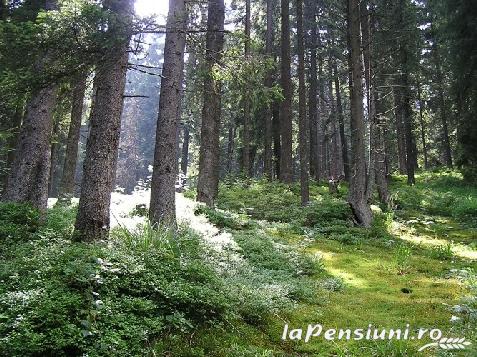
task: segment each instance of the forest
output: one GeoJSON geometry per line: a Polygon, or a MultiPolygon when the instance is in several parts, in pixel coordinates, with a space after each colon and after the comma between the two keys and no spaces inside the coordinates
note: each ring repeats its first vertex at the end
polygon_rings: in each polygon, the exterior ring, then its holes
{"type": "Polygon", "coordinates": [[[477,0],[0,0],[0,356],[163,356],[167,357],[408,356],[477,356],[477,0]]]}

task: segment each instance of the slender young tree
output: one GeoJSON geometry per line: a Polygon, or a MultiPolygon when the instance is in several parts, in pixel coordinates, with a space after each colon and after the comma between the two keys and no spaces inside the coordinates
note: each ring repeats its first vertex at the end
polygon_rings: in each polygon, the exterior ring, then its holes
{"type": "MultiPolygon", "coordinates": [[[[273,115],[272,110],[272,105],[267,105],[266,112],[264,116],[264,125],[265,131],[264,136],[264,172],[265,176],[268,180],[272,180],[273,176],[272,147],[272,117],[273,115]]],[[[266,7],[266,17],[267,21],[266,28],[266,47],[265,52],[267,57],[271,60],[273,57],[273,36],[274,32],[273,29],[274,23],[273,24],[274,1],[276,0],[267,0],[266,7]]],[[[273,84],[273,71],[268,71],[265,81],[265,85],[267,88],[271,88],[273,84]]]]}
{"type": "Polygon", "coordinates": [[[128,47],[131,36],[132,18],[134,11],[134,0],[105,0],[103,6],[111,12],[107,31],[112,41],[112,45],[108,52],[107,57],[97,65],[93,85],[96,89],[96,94],[90,117],[90,132],[86,147],[80,198],[75,227],[75,239],[86,241],[105,238],[109,235],[110,221],[110,201],[115,179],[120,133],[121,116],[123,105],[123,98],[125,87],[128,58],[128,47]]]}
{"type": "Polygon", "coordinates": [[[221,83],[213,77],[214,66],[221,61],[224,42],[224,33],[225,7],[224,0],[208,0],[208,14],[206,44],[206,73],[204,81],[204,100],[202,114],[201,137],[201,141],[199,157],[199,173],[197,189],[197,200],[205,203],[209,206],[213,206],[218,193],[219,169],[219,153],[220,149],[219,144],[221,113],[221,83]]]}
{"type": "Polygon", "coordinates": [[[73,83],[71,118],[70,123],[67,140],[65,156],[61,181],[59,187],[59,202],[69,203],[74,194],[75,184],[75,176],[78,152],[78,146],[80,137],[81,123],[83,114],[83,110],[86,86],[87,75],[84,73],[79,75],[73,83]]]}
{"type": "Polygon", "coordinates": [[[370,226],[372,222],[372,213],[370,207],[367,202],[366,193],[365,125],[364,121],[363,94],[363,67],[361,46],[360,15],[360,8],[358,0],[348,0],[348,17],[349,39],[351,83],[350,89],[351,99],[351,164],[349,202],[355,217],[358,223],[366,227],[370,226]]]}
{"type": "MultiPolygon", "coordinates": [[[[23,203],[27,202],[41,211],[46,211],[47,207],[51,154],[50,148],[53,122],[53,112],[56,104],[58,87],[57,83],[48,83],[35,90],[26,106],[26,110],[15,151],[15,156],[2,200],[23,203]]],[[[49,54],[45,52],[45,55],[37,61],[35,67],[38,72],[44,71],[49,65],[49,54]]],[[[47,11],[57,9],[57,1],[49,0],[41,8],[47,11]]]]}
{"type": "MultiPolygon", "coordinates": [[[[243,164],[243,171],[246,176],[251,177],[250,146],[251,102],[250,93],[250,89],[248,85],[248,80],[244,87],[243,99],[244,111],[243,138],[243,148],[242,152],[243,158],[242,160],[243,164]]],[[[245,0],[246,9],[245,20],[245,61],[248,63],[250,60],[251,24],[251,0],[245,0]]]]}
{"type": "Polygon", "coordinates": [[[281,76],[280,81],[284,98],[280,105],[280,127],[281,141],[280,164],[280,181],[287,183],[291,183],[293,179],[292,144],[292,101],[293,93],[291,77],[291,61],[290,28],[290,17],[289,0],[281,0],[281,76]]]}
{"type": "Polygon", "coordinates": [[[301,202],[303,206],[307,205],[309,201],[309,127],[306,112],[306,94],[305,71],[304,29],[303,26],[303,0],[296,0],[297,12],[297,32],[298,44],[297,48],[298,54],[298,66],[299,88],[299,136],[300,140],[299,144],[300,164],[300,176],[301,198],[301,202]]]}
{"type": "Polygon", "coordinates": [[[187,15],[185,0],[171,0],[168,17],[164,53],[164,61],[162,75],[158,116],[156,134],[156,141],[151,188],[151,196],[149,216],[151,223],[155,225],[162,224],[176,226],[175,193],[175,182],[178,171],[177,156],[178,132],[180,117],[184,63],[184,56],[186,37],[187,15]]]}

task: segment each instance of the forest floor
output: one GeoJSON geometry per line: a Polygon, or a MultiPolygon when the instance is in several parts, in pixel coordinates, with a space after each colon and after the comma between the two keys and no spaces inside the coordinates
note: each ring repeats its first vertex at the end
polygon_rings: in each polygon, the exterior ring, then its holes
{"type": "Polygon", "coordinates": [[[394,208],[388,212],[373,204],[374,222],[371,228],[355,227],[346,199],[347,187],[340,187],[339,193],[331,195],[326,185],[311,183],[311,203],[305,207],[300,206],[300,187],[261,180],[227,179],[221,183],[216,209],[211,209],[194,202],[194,189],[176,195],[179,230],[153,229],[144,217],[150,193],[147,189],[136,190],[132,195],[113,192],[111,204],[112,231],[109,240],[85,244],[72,239],[76,207],[52,206],[44,223],[29,206],[0,205],[0,355],[16,356],[43,355],[236,357],[335,356],[477,356],[477,187],[466,184],[460,174],[453,172],[419,173],[415,187],[406,186],[404,177],[392,177],[390,186],[394,208]],[[369,329],[406,329],[409,323],[409,339],[324,339],[325,330],[369,329]],[[434,341],[429,338],[430,329],[440,329],[443,337],[465,339],[465,349],[457,349],[458,343],[434,345],[419,353],[419,348],[434,341]],[[308,325],[323,327],[321,335],[304,342],[308,325]],[[415,338],[421,327],[428,330],[421,340],[415,338]]]}
{"type": "MultiPolygon", "coordinates": [[[[261,239],[268,240],[285,251],[299,252],[301,256],[319,256],[320,271],[310,274],[309,278],[315,283],[316,291],[305,298],[298,298],[294,308],[277,314],[259,329],[269,340],[262,345],[294,355],[333,356],[371,356],[452,355],[475,356],[477,339],[477,280],[477,232],[475,224],[475,188],[469,191],[454,175],[418,176],[419,185],[407,188],[399,177],[392,183],[392,190],[397,210],[393,214],[381,212],[378,207],[374,207],[377,219],[373,228],[366,230],[353,228],[339,210],[346,191],[337,197],[329,197],[324,186],[312,188],[312,206],[324,201],[323,205],[332,202],[337,206],[335,213],[329,206],[315,218],[311,210],[304,218],[291,209],[297,204],[297,189],[278,188],[263,182],[231,183],[222,187],[217,210],[201,209],[198,213],[204,213],[239,245],[241,254],[257,269],[264,269],[263,261],[270,257],[260,244],[253,246],[246,240],[261,239]],[[440,329],[444,337],[464,337],[475,344],[461,351],[448,351],[434,347],[422,352],[416,351],[431,340],[427,338],[404,341],[328,341],[321,338],[311,338],[309,342],[281,340],[285,322],[292,329],[303,329],[303,340],[308,325],[322,324],[324,329],[367,329],[369,324],[377,328],[405,329],[407,323],[413,336],[419,328],[440,329]],[[329,222],[321,222],[319,218],[326,218],[329,222]]],[[[259,334],[252,339],[258,341],[264,337],[259,334]]],[[[245,342],[252,337],[244,334],[245,342]]]]}

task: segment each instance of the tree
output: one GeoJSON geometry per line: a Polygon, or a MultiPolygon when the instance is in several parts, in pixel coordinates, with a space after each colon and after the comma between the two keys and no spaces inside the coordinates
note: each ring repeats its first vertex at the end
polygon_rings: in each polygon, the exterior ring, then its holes
{"type": "MultiPolygon", "coordinates": [[[[58,87],[57,82],[48,82],[35,89],[28,102],[15,153],[15,156],[2,200],[17,202],[27,202],[42,211],[46,211],[48,196],[48,188],[51,160],[50,143],[51,139],[53,111],[55,106],[58,87]]],[[[35,64],[36,71],[40,72],[49,66],[50,56],[47,51],[35,64]]],[[[57,9],[57,1],[47,1],[43,9],[48,11],[57,9]]]]}
{"type": "MultiPolygon", "coordinates": [[[[242,152],[243,158],[243,172],[247,177],[251,176],[250,147],[250,136],[251,106],[250,89],[247,81],[244,87],[243,100],[244,109],[243,139],[243,148],[242,152]]],[[[250,51],[251,33],[251,4],[250,0],[245,0],[246,9],[245,20],[245,61],[249,64],[251,55],[250,51]]]]}
{"type": "Polygon", "coordinates": [[[361,50],[360,9],[358,0],[348,0],[348,17],[349,39],[351,83],[350,87],[351,109],[351,159],[350,190],[348,199],[354,215],[358,223],[366,227],[370,226],[372,221],[372,212],[367,202],[366,191],[366,171],[365,148],[365,127],[364,118],[362,77],[363,69],[362,54],[361,50]]]}
{"type": "MultiPolygon", "coordinates": [[[[264,136],[264,173],[268,180],[272,180],[273,176],[273,164],[272,145],[273,125],[272,127],[273,110],[272,105],[268,102],[264,119],[264,125],[265,129],[264,136]]],[[[268,60],[273,60],[273,25],[274,27],[273,15],[275,0],[267,0],[266,7],[266,45],[265,52],[268,60]]],[[[271,89],[273,85],[273,71],[269,70],[266,76],[265,85],[268,89],[271,89]]]]}
{"type": "Polygon", "coordinates": [[[96,66],[96,71],[93,86],[97,89],[90,117],[90,134],[87,142],[78,212],[75,225],[75,239],[87,241],[104,238],[109,234],[110,222],[110,200],[115,178],[120,132],[120,126],[128,58],[128,47],[131,36],[132,18],[134,1],[130,0],[105,0],[103,5],[111,12],[107,32],[112,43],[108,51],[108,56],[96,66]]]}
{"type": "Polygon", "coordinates": [[[151,197],[149,217],[153,224],[176,225],[175,196],[175,182],[178,171],[177,152],[178,139],[177,134],[179,126],[183,76],[187,18],[185,0],[175,0],[170,2],[170,7],[167,22],[167,29],[164,52],[164,59],[159,106],[159,111],[156,134],[156,141],[151,188],[151,197]]]}
{"type": "Polygon", "coordinates": [[[75,184],[75,176],[78,152],[78,148],[83,111],[86,86],[87,74],[82,72],[73,83],[71,118],[66,145],[66,150],[61,181],[59,189],[59,200],[69,203],[74,194],[75,184]]]}
{"type": "Polygon", "coordinates": [[[309,201],[309,127],[306,112],[306,94],[305,71],[304,29],[303,28],[303,0],[297,0],[296,4],[297,8],[297,30],[298,44],[297,48],[298,54],[298,65],[299,87],[299,136],[300,140],[299,144],[300,162],[300,176],[301,198],[302,205],[307,205],[309,201]]]}
{"type": "Polygon", "coordinates": [[[289,0],[281,0],[281,61],[280,82],[283,93],[283,100],[280,105],[280,131],[281,141],[280,164],[280,181],[287,183],[291,183],[293,179],[292,146],[292,103],[293,93],[291,77],[291,61],[290,38],[290,18],[289,0]]]}
{"type": "Polygon", "coordinates": [[[206,36],[206,71],[203,90],[204,100],[203,104],[201,132],[201,143],[199,157],[199,173],[197,189],[197,200],[205,203],[209,206],[213,205],[218,193],[219,169],[219,150],[221,107],[221,82],[215,78],[214,73],[218,64],[222,57],[222,52],[224,44],[224,34],[225,8],[224,0],[209,0],[208,5],[207,38],[206,36]]]}

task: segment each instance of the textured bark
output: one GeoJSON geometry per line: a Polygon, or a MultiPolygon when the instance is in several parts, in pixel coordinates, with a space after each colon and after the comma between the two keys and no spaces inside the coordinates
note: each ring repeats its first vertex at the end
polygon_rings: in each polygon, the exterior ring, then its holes
{"type": "MultiPolygon", "coordinates": [[[[57,98],[57,84],[49,84],[34,91],[27,105],[15,152],[15,156],[2,199],[8,201],[23,203],[29,203],[41,211],[45,212],[47,208],[49,175],[51,162],[51,155],[50,148],[53,114],[57,98]]],[[[49,56],[47,52],[36,64],[36,70],[40,72],[49,65],[49,56]]],[[[42,5],[38,3],[38,8],[48,11],[57,9],[57,0],[48,0],[42,5]]]]}
{"type": "MultiPolygon", "coordinates": [[[[333,182],[336,187],[343,175],[343,169],[342,150],[340,136],[338,127],[337,122],[338,121],[336,105],[333,88],[333,78],[330,76],[328,83],[329,98],[330,110],[329,133],[329,162],[330,160],[329,169],[329,182],[333,182]]],[[[329,61],[330,65],[330,72],[332,74],[331,57],[329,61]]]]}
{"type": "Polygon", "coordinates": [[[395,109],[396,132],[397,138],[398,167],[400,175],[406,174],[407,170],[406,147],[406,142],[404,124],[404,120],[402,95],[402,91],[398,88],[399,84],[396,84],[393,88],[394,103],[395,109]]]}
{"type": "Polygon", "coordinates": [[[336,105],[339,127],[340,143],[342,152],[341,156],[343,161],[344,176],[346,181],[349,181],[349,161],[347,139],[345,134],[344,115],[342,101],[340,84],[339,75],[336,62],[334,62],[333,67],[334,81],[335,85],[336,101],[336,105]]]}
{"type": "Polygon", "coordinates": [[[362,80],[363,66],[361,49],[360,26],[360,12],[358,0],[348,0],[349,51],[350,49],[351,75],[352,82],[350,87],[351,101],[351,168],[349,202],[356,219],[358,223],[369,228],[372,222],[372,213],[366,199],[366,185],[365,130],[363,100],[363,93],[362,80]]]}
{"type": "Polygon", "coordinates": [[[303,18],[303,0],[296,0],[297,12],[297,34],[298,44],[297,48],[298,54],[298,66],[299,88],[299,137],[300,173],[301,201],[302,205],[307,205],[309,201],[309,127],[306,112],[306,93],[305,70],[305,60],[303,18]]]}
{"type": "Polygon", "coordinates": [[[419,110],[420,128],[421,138],[423,149],[424,163],[424,167],[426,170],[429,168],[427,146],[425,134],[424,113],[424,102],[422,99],[420,82],[417,85],[418,92],[419,110]]]}
{"type": "Polygon", "coordinates": [[[212,72],[214,65],[221,61],[224,42],[224,35],[223,31],[224,27],[225,9],[224,0],[209,0],[208,7],[207,35],[206,42],[206,65],[207,73],[204,82],[204,104],[202,112],[201,141],[199,160],[199,173],[197,191],[197,200],[205,203],[209,206],[213,206],[215,200],[218,194],[219,168],[219,157],[220,149],[219,145],[221,110],[221,83],[212,77],[212,72]]]}
{"type": "Polygon", "coordinates": [[[415,146],[415,142],[413,134],[413,122],[411,104],[411,97],[409,85],[408,73],[406,71],[403,75],[403,82],[404,94],[403,98],[404,122],[406,142],[406,161],[407,181],[408,185],[415,185],[415,178],[414,173],[416,166],[415,146]]]}
{"type": "Polygon", "coordinates": [[[187,175],[189,159],[189,151],[190,135],[190,131],[188,125],[184,125],[183,130],[183,140],[181,154],[181,171],[186,177],[187,175]]]}
{"type": "Polygon", "coordinates": [[[444,95],[444,81],[442,72],[440,55],[438,51],[437,45],[434,45],[434,55],[436,63],[436,71],[438,90],[439,105],[440,109],[440,114],[442,125],[442,133],[443,156],[446,167],[452,168],[453,164],[451,148],[449,134],[447,118],[449,114],[446,101],[444,95]]]}
{"type": "Polygon", "coordinates": [[[26,111],[17,146],[15,152],[15,158],[13,162],[7,185],[3,196],[3,200],[23,203],[29,203],[42,211],[46,211],[48,195],[48,188],[51,159],[50,142],[51,142],[53,111],[56,103],[57,95],[57,86],[53,84],[34,93],[27,106],[26,111]]]}
{"type": "Polygon", "coordinates": [[[280,105],[280,124],[281,142],[280,165],[280,181],[287,183],[291,183],[293,179],[292,144],[292,101],[293,93],[291,77],[291,60],[290,37],[289,0],[281,0],[281,76],[280,81],[284,98],[280,105]]]}
{"type": "Polygon", "coordinates": [[[52,136],[52,142],[50,150],[50,170],[49,174],[48,193],[48,197],[55,197],[56,175],[56,169],[58,162],[59,152],[60,146],[58,141],[59,139],[58,137],[60,124],[59,120],[54,118],[54,122],[52,136]]]}
{"type": "Polygon", "coordinates": [[[108,30],[113,39],[120,33],[123,40],[117,43],[111,51],[107,60],[97,65],[94,86],[97,90],[94,103],[90,117],[90,134],[87,142],[78,212],[75,227],[75,239],[87,241],[106,238],[109,233],[110,223],[110,200],[115,178],[120,132],[121,117],[128,59],[127,51],[130,37],[129,32],[130,23],[133,12],[133,0],[121,0],[117,1],[107,1],[104,5],[116,15],[108,30]]]}
{"type": "Polygon", "coordinates": [[[162,75],[159,106],[159,111],[156,134],[156,141],[151,188],[151,198],[149,216],[152,224],[157,225],[161,224],[176,226],[175,183],[178,169],[177,160],[177,134],[179,126],[183,75],[187,16],[185,0],[175,0],[170,2],[170,7],[167,22],[167,30],[164,51],[164,61],[162,75]]]}
{"type": "Polygon", "coordinates": [[[375,126],[373,143],[375,155],[374,156],[375,164],[374,162],[375,181],[379,199],[386,209],[390,207],[390,199],[387,180],[386,157],[385,135],[386,121],[385,115],[382,103],[383,99],[381,97],[382,93],[377,90],[376,91],[375,99],[376,103],[375,107],[376,109],[375,126]]]}
{"type": "Polygon", "coordinates": [[[69,203],[74,194],[75,188],[75,177],[78,153],[78,148],[80,136],[81,124],[82,119],[87,76],[84,74],[79,76],[77,82],[74,84],[72,96],[72,102],[71,119],[67,138],[65,158],[62,177],[59,188],[59,200],[65,202],[69,203]]]}
{"type": "Polygon", "coordinates": [[[278,179],[280,178],[280,159],[281,151],[280,124],[279,103],[275,102],[272,111],[272,122],[273,142],[274,166],[275,178],[278,179]]]}
{"type": "Polygon", "coordinates": [[[229,126],[228,133],[227,155],[227,162],[226,173],[231,174],[233,170],[234,154],[235,148],[235,144],[236,128],[235,124],[232,120],[229,126]]]}
{"type": "Polygon", "coordinates": [[[317,29],[316,14],[317,7],[314,0],[307,0],[305,3],[306,24],[307,30],[310,34],[309,55],[309,60],[310,64],[308,76],[309,87],[308,100],[308,117],[309,127],[310,149],[310,175],[314,177],[319,169],[318,154],[317,126],[318,112],[318,102],[317,97],[318,93],[317,52],[317,39],[318,33],[317,29]]]}
{"type": "MultiPolygon", "coordinates": [[[[273,180],[272,135],[272,106],[270,103],[267,107],[264,117],[264,126],[265,130],[264,137],[264,175],[269,180],[273,180]]],[[[273,57],[273,24],[274,0],[267,0],[266,19],[267,19],[266,32],[266,50],[265,50],[267,57],[271,60],[273,57]]],[[[273,85],[273,71],[268,72],[265,82],[265,86],[270,89],[273,85]]]]}
{"type": "Polygon", "coordinates": [[[315,177],[317,181],[319,181],[326,178],[327,166],[326,139],[326,125],[324,117],[325,99],[324,83],[323,66],[323,59],[322,54],[323,46],[319,33],[317,37],[318,43],[318,47],[321,49],[318,58],[318,99],[317,122],[317,147],[318,145],[317,156],[318,166],[315,173],[315,177]]]}
{"type": "MultiPolygon", "coordinates": [[[[18,144],[19,135],[22,124],[22,122],[24,115],[24,103],[22,100],[22,103],[17,105],[13,118],[13,122],[11,123],[10,136],[7,141],[6,145],[8,150],[6,157],[6,167],[11,168],[13,163],[15,159],[15,150],[18,144]]],[[[7,171],[5,174],[2,174],[2,178],[3,188],[5,188],[8,183],[8,177],[9,175],[7,171]]]]}
{"type": "MultiPolygon", "coordinates": [[[[246,176],[250,177],[251,173],[250,150],[250,138],[251,106],[250,89],[248,85],[248,80],[244,87],[243,99],[244,111],[243,138],[243,147],[242,151],[243,159],[243,171],[246,176]]],[[[250,60],[250,47],[251,25],[251,5],[250,0],[245,0],[246,9],[245,20],[245,61],[248,63],[250,60]]]]}

